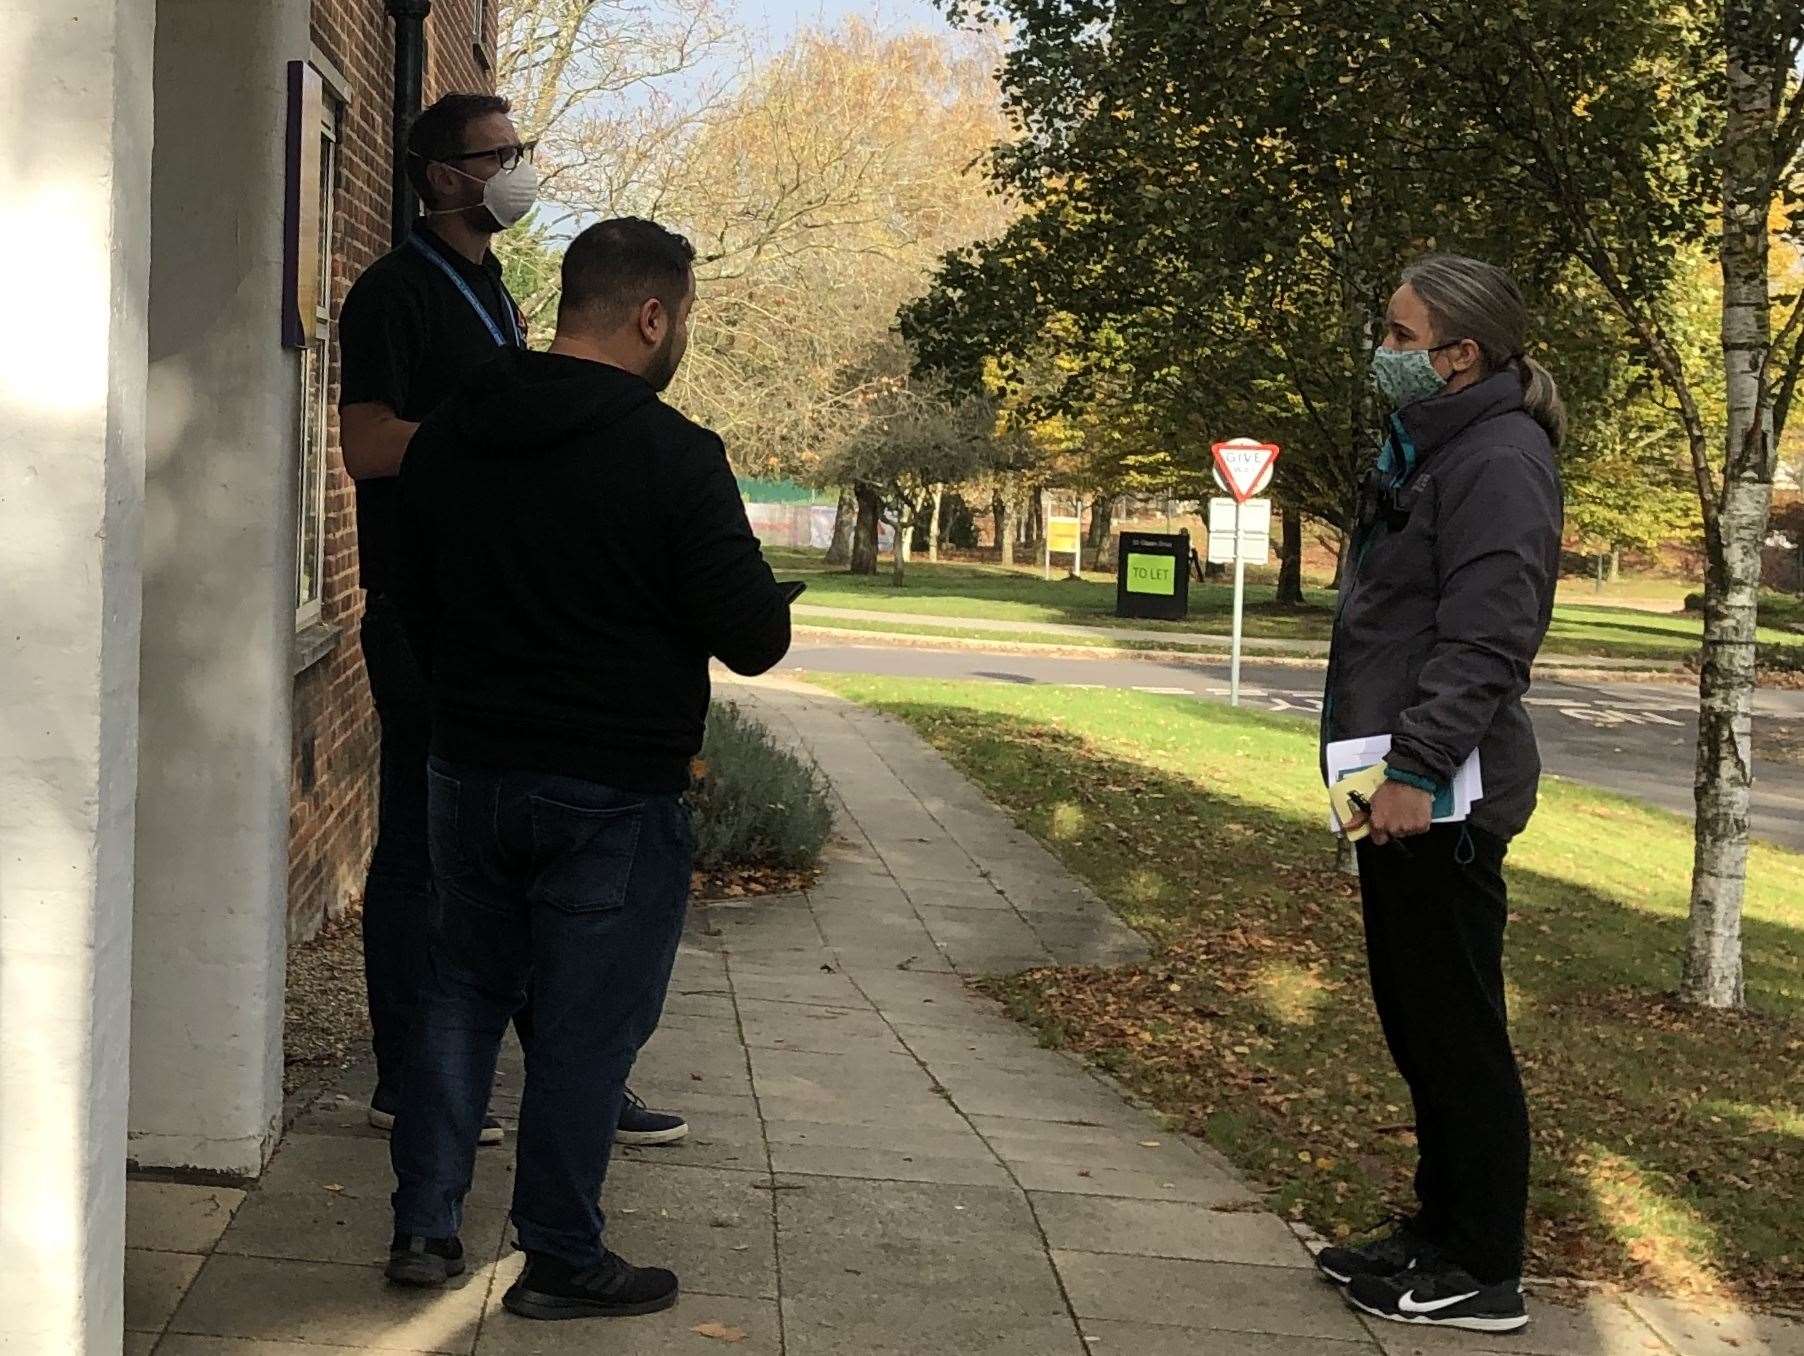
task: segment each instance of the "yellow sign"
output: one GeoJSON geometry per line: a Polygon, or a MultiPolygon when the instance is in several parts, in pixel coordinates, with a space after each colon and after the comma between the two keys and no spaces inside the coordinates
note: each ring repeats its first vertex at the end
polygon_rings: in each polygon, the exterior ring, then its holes
{"type": "Polygon", "coordinates": [[[1130,552],[1127,556],[1126,590],[1131,593],[1152,594],[1169,597],[1175,595],[1175,570],[1177,562],[1175,556],[1160,554],[1143,554],[1130,552]]]}
{"type": "Polygon", "coordinates": [[[1054,553],[1076,554],[1080,539],[1080,521],[1074,517],[1049,517],[1047,521],[1048,549],[1054,553]]]}

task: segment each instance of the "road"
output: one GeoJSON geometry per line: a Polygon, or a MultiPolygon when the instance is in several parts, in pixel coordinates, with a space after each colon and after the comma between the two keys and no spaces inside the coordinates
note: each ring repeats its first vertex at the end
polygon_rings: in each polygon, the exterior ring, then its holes
{"type": "MultiPolygon", "coordinates": [[[[1676,683],[1591,683],[1537,679],[1530,702],[1547,772],[1625,793],[1691,816],[1692,769],[1696,735],[1695,689],[1676,683]]],[[[1122,689],[1228,700],[1227,666],[1149,659],[1091,659],[906,646],[800,643],[790,650],[785,669],[1122,689]]],[[[1770,725],[1804,728],[1804,692],[1780,691],[1759,694],[1755,728],[1756,770],[1753,827],[1758,837],[1804,852],[1804,767],[1760,759],[1761,729],[1770,725]]],[[[1294,714],[1300,720],[1317,721],[1321,708],[1321,670],[1250,662],[1242,670],[1242,703],[1255,710],[1294,714]]]]}

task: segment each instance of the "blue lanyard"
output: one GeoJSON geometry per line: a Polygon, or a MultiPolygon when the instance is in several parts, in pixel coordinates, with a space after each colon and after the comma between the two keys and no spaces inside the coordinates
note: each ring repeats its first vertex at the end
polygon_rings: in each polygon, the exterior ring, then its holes
{"type": "Polygon", "coordinates": [[[417,234],[409,236],[408,243],[419,251],[448,277],[482,321],[498,347],[525,348],[515,317],[510,307],[508,314],[508,329],[505,334],[466,280],[450,261],[417,234]]]}

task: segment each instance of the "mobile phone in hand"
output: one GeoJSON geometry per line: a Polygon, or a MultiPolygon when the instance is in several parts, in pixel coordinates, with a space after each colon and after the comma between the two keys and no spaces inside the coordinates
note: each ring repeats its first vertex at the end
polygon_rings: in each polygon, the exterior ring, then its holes
{"type": "Polygon", "coordinates": [[[778,581],[779,587],[783,595],[786,604],[792,604],[808,587],[804,581],[778,581]]]}

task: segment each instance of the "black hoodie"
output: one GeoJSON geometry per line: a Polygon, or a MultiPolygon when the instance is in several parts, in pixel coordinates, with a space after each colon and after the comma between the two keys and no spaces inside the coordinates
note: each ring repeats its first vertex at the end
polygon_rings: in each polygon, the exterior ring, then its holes
{"type": "Polygon", "coordinates": [[[784,657],[791,637],[787,603],[753,537],[721,440],[664,404],[641,378],[604,364],[553,354],[509,350],[473,374],[462,392],[438,407],[414,436],[402,467],[394,591],[431,684],[434,754],[456,764],[574,776],[631,791],[671,793],[687,786],[689,761],[700,747],[709,698],[708,660],[712,654],[738,674],[760,674],[784,657]]]}

